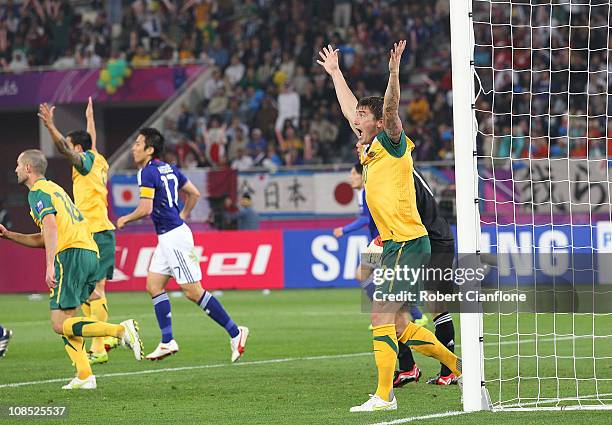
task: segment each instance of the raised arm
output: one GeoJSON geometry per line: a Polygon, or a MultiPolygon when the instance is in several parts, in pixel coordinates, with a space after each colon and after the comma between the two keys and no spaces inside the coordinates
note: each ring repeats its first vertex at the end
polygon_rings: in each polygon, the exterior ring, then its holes
{"type": "Polygon", "coordinates": [[[44,248],[44,242],[43,238],[42,233],[28,234],[24,234],[11,231],[7,230],[4,226],[0,224],[0,238],[10,240],[16,243],[27,247],[36,248],[44,248]]]}
{"type": "Polygon", "coordinates": [[[359,135],[353,124],[355,117],[358,101],[357,99],[349,87],[339,67],[338,58],[338,49],[333,49],[330,44],[319,52],[322,60],[317,60],[317,63],[321,65],[332,78],[333,83],[337,98],[340,104],[342,112],[345,117],[348,121],[355,134],[359,135]]]}
{"type": "Polygon", "coordinates": [[[86,111],[87,131],[91,137],[92,143],[92,150],[97,151],[96,144],[96,133],[94,115],[92,98],[89,97],[87,106],[86,111]]]}
{"type": "Polygon", "coordinates": [[[23,17],[24,16],[28,14],[27,10],[30,5],[28,4],[31,3],[35,11],[38,16],[44,23],[45,19],[45,11],[44,9],[38,0],[33,0],[35,1],[25,1],[23,2],[21,12],[23,17]]]}
{"type": "Polygon", "coordinates": [[[400,85],[399,82],[399,72],[401,57],[406,45],[406,40],[402,40],[394,44],[394,48],[390,51],[389,68],[389,79],[384,98],[383,111],[383,122],[384,130],[392,141],[399,142],[402,129],[402,124],[399,115],[400,85]]]}
{"type": "Polygon", "coordinates": [[[82,157],[75,151],[71,147],[56,127],[53,120],[53,116],[55,107],[50,107],[48,104],[44,103],[40,105],[38,115],[41,120],[48,131],[58,151],[70,161],[73,166],[82,166],[82,157]]]}

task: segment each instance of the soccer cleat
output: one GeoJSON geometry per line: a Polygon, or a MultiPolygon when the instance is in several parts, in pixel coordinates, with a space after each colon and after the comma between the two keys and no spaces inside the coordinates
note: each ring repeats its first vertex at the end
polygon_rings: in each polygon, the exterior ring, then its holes
{"type": "Polygon", "coordinates": [[[442,376],[441,374],[438,374],[434,377],[430,378],[427,382],[427,384],[436,385],[457,385],[459,380],[459,379],[455,374],[451,372],[450,374],[446,376],[442,376]]]}
{"type": "Polygon", "coordinates": [[[95,375],[91,375],[83,381],[77,377],[73,378],[68,384],[61,388],[67,390],[80,389],[96,389],[97,385],[95,375]]]}
{"type": "Polygon", "coordinates": [[[142,360],[143,356],[144,347],[141,339],[139,335],[139,327],[137,322],[132,319],[130,319],[120,323],[125,329],[123,337],[121,341],[122,345],[128,346],[133,352],[136,360],[142,360]]]}
{"type": "Polygon", "coordinates": [[[8,329],[4,329],[3,333],[0,337],[0,358],[4,357],[6,353],[8,348],[8,344],[12,336],[12,331],[8,329]]]}
{"type": "Polygon", "coordinates": [[[230,339],[231,351],[232,351],[231,358],[232,363],[238,361],[243,354],[245,350],[246,343],[249,335],[249,328],[242,326],[238,326],[239,334],[235,337],[230,339]]]}
{"type": "Polygon", "coordinates": [[[91,353],[93,352],[88,353],[88,356],[90,365],[107,363],[109,359],[108,354],[105,350],[103,353],[91,353]]]}
{"type": "Polygon", "coordinates": [[[115,348],[120,345],[120,342],[118,338],[112,337],[105,337],[103,341],[105,349],[107,352],[115,348]]]}
{"type": "Polygon", "coordinates": [[[407,371],[395,371],[394,374],[393,387],[398,388],[402,387],[408,383],[413,382],[418,382],[421,376],[421,372],[419,368],[415,364],[412,369],[413,370],[407,371]]]}
{"type": "Polygon", "coordinates": [[[422,327],[426,327],[429,322],[429,320],[426,314],[423,314],[421,318],[413,321],[415,324],[422,327]]]}
{"type": "Polygon", "coordinates": [[[155,350],[151,353],[146,356],[146,359],[153,361],[157,360],[161,360],[173,354],[178,353],[179,349],[178,345],[174,339],[173,339],[167,343],[160,342],[155,350]]]}
{"type": "Polygon", "coordinates": [[[350,412],[354,413],[357,412],[369,412],[380,411],[397,410],[397,402],[395,397],[389,402],[385,401],[377,395],[370,395],[370,398],[365,402],[359,406],[355,406],[350,408],[350,412]]]}

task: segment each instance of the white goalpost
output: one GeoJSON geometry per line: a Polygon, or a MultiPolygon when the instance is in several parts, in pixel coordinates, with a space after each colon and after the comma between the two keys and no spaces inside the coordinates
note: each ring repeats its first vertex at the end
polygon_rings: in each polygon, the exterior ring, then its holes
{"type": "Polygon", "coordinates": [[[612,6],[608,0],[450,0],[457,227],[458,253],[463,254],[493,254],[488,279],[498,289],[530,294],[531,310],[523,304],[498,304],[496,309],[486,305],[480,312],[460,312],[461,339],[463,410],[539,410],[612,409],[612,218],[610,168],[612,164],[612,107],[609,89],[612,85],[611,31],[612,6]]]}
{"type": "MultiPolygon", "coordinates": [[[[476,253],[478,249],[479,218],[477,200],[477,181],[475,177],[476,161],[476,142],[474,130],[474,113],[472,109],[474,94],[472,57],[473,33],[471,23],[471,8],[468,0],[450,0],[452,64],[454,138],[455,150],[455,178],[457,183],[456,200],[457,222],[457,245],[460,253],[476,253]]],[[[463,362],[463,394],[464,411],[475,411],[489,408],[483,378],[483,348],[481,335],[482,325],[482,314],[462,313],[460,317],[461,329],[461,354],[463,362]]]]}

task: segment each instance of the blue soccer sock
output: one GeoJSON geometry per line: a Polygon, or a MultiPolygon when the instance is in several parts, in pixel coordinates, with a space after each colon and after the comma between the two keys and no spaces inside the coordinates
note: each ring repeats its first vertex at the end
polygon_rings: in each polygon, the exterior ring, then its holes
{"type": "Polygon", "coordinates": [[[414,320],[418,320],[422,318],[422,314],[418,307],[414,306],[411,306],[410,313],[413,319],[414,320]]]}
{"type": "Polygon", "coordinates": [[[219,301],[209,292],[205,291],[201,298],[197,303],[210,317],[227,331],[232,338],[238,336],[239,332],[238,328],[234,321],[229,316],[219,301]]]}
{"type": "Polygon", "coordinates": [[[4,336],[4,329],[1,325],[0,328],[0,337],[4,336]]]}
{"type": "Polygon", "coordinates": [[[165,291],[152,298],[153,303],[158,324],[162,334],[162,343],[169,343],[173,338],[171,312],[171,305],[167,294],[165,291]]]}

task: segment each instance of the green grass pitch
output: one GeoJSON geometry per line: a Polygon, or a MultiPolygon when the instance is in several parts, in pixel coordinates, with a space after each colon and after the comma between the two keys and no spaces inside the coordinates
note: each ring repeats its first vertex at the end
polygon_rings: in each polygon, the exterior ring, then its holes
{"type": "MultiPolygon", "coordinates": [[[[350,414],[348,408],[366,400],[368,393],[375,391],[375,374],[368,315],[361,313],[360,292],[356,289],[274,291],[266,296],[259,291],[226,292],[219,298],[237,323],[250,326],[251,334],[246,353],[240,363],[231,366],[228,335],[192,303],[183,298],[172,298],[174,334],[180,346],[179,354],[158,362],[136,362],[130,352],[120,349],[112,351],[109,364],[94,366],[99,388],[94,391],[63,391],[60,386],[69,381],[73,371],[60,339],[49,327],[47,300],[29,301],[25,295],[0,295],[0,323],[15,332],[7,356],[0,360],[0,406],[68,406],[68,417],[56,420],[0,418],[3,423],[147,424],[192,423],[215,424],[372,424],[461,410],[459,387],[432,387],[422,381],[397,391],[399,410],[390,413],[350,414]],[[6,384],[42,381],[15,387],[6,384]]],[[[588,411],[547,412],[465,413],[451,418],[417,419],[417,423],[488,424],[610,424],[612,413],[588,411]]],[[[151,351],[158,342],[159,332],[149,297],[142,293],[109,294],[110,321],[115,322],[134,317],[140,324],[146,352],[151,351]]],[[[492,350],[492,356],[501,356],[501,377],[506,380],[517,372],[517,360],[511,357],[517,348],[506,342],[492,350]]],[[[612,352],[612,342],[608,341],[576,351],[580,358],[595,350],[598,356],[612,352]]],[[[414,354],[426,378],[438,372],[436,361],[414,354]]],[[[559,322],[557,332],[587,331],[591,323],[559,322]]],[[[598,376],[612,377],[612,366],[609,359],[597,365],[598,376]]],[[[535,372],[536,362],[524,357],[519,369],[529,375],[535,372]]],[[[521,393],[537,393],[537,382],[526,380],[521,383],[521,393]]],[[[574,366],[564,359],[556,366],[561,373],[573,376],[574,366]]],[[[521,344],[521,355],[527,355],[537,347],[528,341],[521,344]]],[[[563,355],[574,353],[571,341],[558,345],[563,355]]],[[[540,316],[538,324],[542,333],[553,325],[540,316]]],[[[541,340],[538,353],[547,353],[552,343],[541,340]]],[[[544,375],[553,372],[550,362],[538,366],[544,375]]],[[[513,384],[508,384],[504,399],[512,399],[513,384]]],[[[534,323],[521,323],[518,328],[527,333],[534,323]]],[[[492,370],[500,370],[499,364],[492,360],[492,370]]],[[[589,374],[578,364],[578,373],[589,374]]],[[[492,396],[498,396],[498,388],[492,388],[492,396]]],[[[509,320],[502,323],[512,331],[509,320]]]]}

